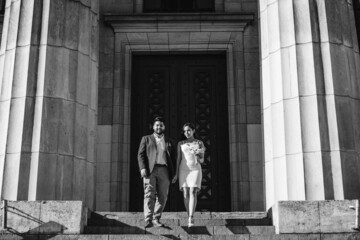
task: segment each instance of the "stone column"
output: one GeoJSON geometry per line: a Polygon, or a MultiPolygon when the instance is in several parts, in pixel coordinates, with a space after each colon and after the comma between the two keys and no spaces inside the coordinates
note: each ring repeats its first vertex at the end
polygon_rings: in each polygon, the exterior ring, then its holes
{"type": "Polygon", "coordinates": [[[2,199],[17,200],[82,200],[92,209],[94,202],[94,188],[96,120],[98,65],[98,0],[85,1],[67,0],[7,0],[0,54],[0,128],[0,183],[2,199]]]}
{"type": "Polygon", "coordinates": [[[260,0],[261,44],[262,100],[265,165],[266,199],[267,209],[279,200],[301,200],[354,199],[360,197],[360,164],[359,160],[360,136],[360,63],[353,9],[351,2],[346,0],[332,1],[319,0],[301,1],[275,0],[260,0]]]}

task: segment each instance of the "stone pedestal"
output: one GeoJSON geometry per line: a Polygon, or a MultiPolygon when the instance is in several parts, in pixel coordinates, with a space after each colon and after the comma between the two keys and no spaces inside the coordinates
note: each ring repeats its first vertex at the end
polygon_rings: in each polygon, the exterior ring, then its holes
{"type": "Polygon", "coordinates": [[[83,200],[91,208],[94,203],[94,189],[95,151],[98,57],[98,0],[84,1],[57,0],[45,1],[7,1],[6,6],[0,57],[0,187],[2,200],[83,200]]]}
{"type": "Polygon", "coordinates": [[[262,103],[265,163],[266,200],[267,209],[279,200],[313,200],[336,199],[355,199],[360,197],[360,160],[359,162],[360,132],[360,61],[353,9],[350,1],[343,0],[335,1],[298,1],[276,0],[260,0],[261,43],[262,103]]]}
{"type": "Polygon", "coordinates": [[[2,230],[10,230],[22,235],[24,233],[36,235],[41,234],[78,234],[82,233],[87,221],[87,213],[88,211],[84,204],[80,201],[7,201],[4,206],[4,200],[1,205],[5,207],[1,212],[1,222],[2,230]]]}
{"type": "Polygon", "coordinates": [[[341,233],[358,232],[359,224],[358,226],[359,210],[359,200],[343,200],[339,201],[279,201],[271,209],[273,224],[275,226],[277,234],[290,234],[297,233],[301,234],[314,233],[341,233]]]}

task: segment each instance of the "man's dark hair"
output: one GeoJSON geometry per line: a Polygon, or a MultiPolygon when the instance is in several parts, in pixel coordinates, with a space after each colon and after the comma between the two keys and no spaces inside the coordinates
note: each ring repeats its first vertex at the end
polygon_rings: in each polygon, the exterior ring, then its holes
{"type": "Polygon", "coordinates": [[[164,118],[160,116],[156,116],[158,117],[155,117],[153,121],[153,124],[154,126],[155,122],[159,121],[165,124],[164,118]]]}

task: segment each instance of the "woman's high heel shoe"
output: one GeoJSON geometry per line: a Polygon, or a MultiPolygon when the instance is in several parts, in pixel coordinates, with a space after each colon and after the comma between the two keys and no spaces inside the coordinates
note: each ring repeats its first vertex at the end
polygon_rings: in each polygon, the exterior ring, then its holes
{"type": "Polygon", "coordinates": [[[188,222],[188,226],[189,228],[194,226],[194,221],[193,217],[189,217],[188,222]]]}

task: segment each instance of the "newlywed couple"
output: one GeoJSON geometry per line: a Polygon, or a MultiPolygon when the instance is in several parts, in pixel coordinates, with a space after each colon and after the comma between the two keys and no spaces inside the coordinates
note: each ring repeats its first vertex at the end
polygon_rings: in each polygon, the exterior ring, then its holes
{"type": "Polygon", "coordinates": [[[202,171],[201,164],[204,160],[204,156],[205,148],[203,142],[194,138],[195,128],[193,124],[189,123],[184,124],[183,129],[185,140],[179,142],[176,149],[171,140],[164,136],[165,126],[164,120],[160,117],[156,117],[153,122],[153,134],[142,137],[138,153],[138,162],[144,185],[144,207],[145,227],[160,227],[164,225],[160,222],[161,215],[166,203],[169,189],[170,182],[174,183],[179,179],[179,187],[183,194],[185,207],[188,215],[188,227],[191,227],[195,224],[193,218],[197,201],[197,192],[201,187],[202,171]],[[176,164],[172,163],[176,156],[176,164]]]}

